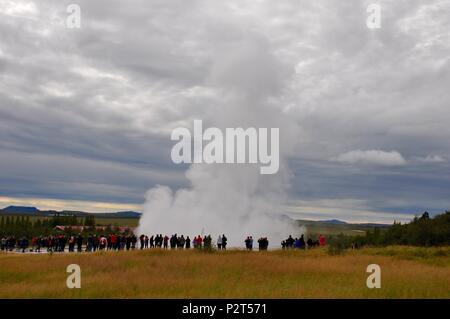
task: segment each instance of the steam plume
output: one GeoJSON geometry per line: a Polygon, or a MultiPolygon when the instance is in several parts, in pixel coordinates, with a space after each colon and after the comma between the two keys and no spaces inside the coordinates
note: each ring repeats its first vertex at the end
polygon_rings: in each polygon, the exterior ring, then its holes
{"type": "Polygon", "coordinates": [[[258,128],[263,127],[280,127],[280,171],[273,175],[259,175],[259,164],[192,164],[186,172],[186,177],[191,183],[190,187],[175,192],[166,186],[158,186],[148,191],[143,213],[137,232],[149,234],[183,234],[193,236],[200,234],[211,234],[214,240],[221,234],[227,234],[230,246],[241,247],[245,236],[250,235],[256,240],[260,236],[268,237],[271,246],[278,246],[281,240],[291,233],[297,235],[301,230],[285,218],[281,218],[282,208],[286,201],[289,188],[289,171],[286,160],[294,147],[298,127],[283,111],[279,101],[284,77],[289,75],[273,55],[269,53],[266,45],[261,40],[240,45],[232,54],[225,50],[219,50],[227,54],[216,53],[217,58],[210,75],[210,83],[220,94],[221,102],[212,106],[203,121],[204,127],[218,127],[224,131],[226,127],[258,128]]]}

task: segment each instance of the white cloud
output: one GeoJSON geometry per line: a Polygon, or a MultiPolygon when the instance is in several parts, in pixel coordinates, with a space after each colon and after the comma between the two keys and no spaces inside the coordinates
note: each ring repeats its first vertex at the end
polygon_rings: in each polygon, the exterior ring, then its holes
{"type": "Polygon", "coordinates": [[[331,159],[333,161],[344,163],[355,164],[359,163],[364,164],[374,165],[389,166],[401,166],[406,164],[407,162],[403,157],[398,151],[391,151],[389,152],[381,150],[365,150],[367,151],[359,150],[355,150],[349,152],[343,153],[331,159]]]}
{"type": "Polygon", "coordinates": [[[39,11],[34,2],[28,2],[30,1],[25,2],[21,1],[2,0],[1,2],[0,0],[0,13],[2,13],[6,15],[15,16],[22,16],[26,17],[29,15],[36,15],[40,12],[39,11]]]}
{"type": "Polygon", "coordinates": [[[428,163],[439,163],[446,162],[446,160],[442,157],[438,155],[428,155],[425,157],[418,157],[414,158],[417,162],[428,163]]]}

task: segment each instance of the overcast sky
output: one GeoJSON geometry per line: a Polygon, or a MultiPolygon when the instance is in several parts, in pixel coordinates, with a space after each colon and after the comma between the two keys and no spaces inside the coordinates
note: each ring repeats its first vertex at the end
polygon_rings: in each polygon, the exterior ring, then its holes
{"type": "Polygon", "coordinates": [[[176,189],[190,186],[184,174],[187,167],[173,164],[170,158],[172,128],[186,125],[208,113],[209,107],[224,99],[213,76],[217,67],[225,68],[233,52],[247,45],[255,48],[255,60],[260,52],[275,57],[278,67],[272,74],[283,79],[274,102],[298,125],[297,145],[289,160],[292,187],[286,212],[297,218],[388,222],[405,220],[426,210],[434,214],[450,208],[450,0],[341,1],[305,0],[212,1],[208,0],[50,1],[0,0],[0,205],[34,205],[41,208],[76,209],[98,212],[133,209],[140,210],[147,190],[159,184],[176,189]],[[381,28],[372,30],[366,27],[367,6],[371,3],[381,4],[381,28]],[[67,6],[72,2],[81,6],[81,29],[66,28],[67,6]]]}

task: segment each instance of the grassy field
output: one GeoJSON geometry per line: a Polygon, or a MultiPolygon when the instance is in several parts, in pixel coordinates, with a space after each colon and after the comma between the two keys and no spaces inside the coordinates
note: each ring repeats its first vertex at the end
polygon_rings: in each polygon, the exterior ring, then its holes
{"type": "Polygon", "coordinates": [[[207,253],[198,251],[164,251],[158,250],[83,254],[46,255],[0,254],[0,298],[227,298],[439,298],[450,298],[450,248],[425,248],[389,247],[385,248],[371,248],[348,252],[341,256],[328,256],[325,250],[249,252],[239,250],[207,253]],[[82,272],[82,289],[68,289],[66,285],[66,266],[73,263],[80,265],[82,272]],[[366,285],[366,266],[373,263],[381,266],[381,289],[368,289],[366,285]]]}
{"type": "MultiPolygon", "coordinates": [[[[307,234],[312,236],[316,236],[319,234],[328,235],[337,235],[342,234],[350,236],[361,235],[365,235],[368,230],[373,230],[373,227],[368,225],[362,224],[335,224],[322,222],[312,221],[298,221],[298,226],[305,226],[307,230],[307,234]]],[[[385,227],[381,227],[381,229],[385,229],[385,227]]]]}
{"type": "Polygon", "coordinates": [[[139,222],[139,218],[106,218],[100,217],[102,218],[96,218],[96,224],[101,225],[124,226],[133,227],[137,227],[139,222]]]}

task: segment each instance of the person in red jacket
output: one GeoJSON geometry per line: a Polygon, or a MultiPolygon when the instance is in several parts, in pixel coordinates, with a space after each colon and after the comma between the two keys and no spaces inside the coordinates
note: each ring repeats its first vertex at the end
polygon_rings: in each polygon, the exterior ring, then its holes
{"type": "Polygon", "coordinates": [[[33,237],[31,243],[33,250],[34,251],[37,244],[37,238],[35,237],[33,237]]]}
{"type": "Polygon", "coordinates": [[[117,235],[113,234],[112,233],[110,237],[111,245],[112,249],[116,250],[117,248],[117,235]]]}
{"type": "Polygon", "coordinates": [[[325,246],[326,242],[325,238],[324,236],[320,234],[319,237],[319,245],[321,246],[325,246]]]}

